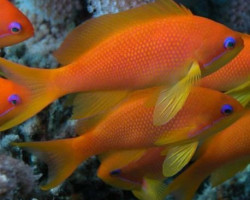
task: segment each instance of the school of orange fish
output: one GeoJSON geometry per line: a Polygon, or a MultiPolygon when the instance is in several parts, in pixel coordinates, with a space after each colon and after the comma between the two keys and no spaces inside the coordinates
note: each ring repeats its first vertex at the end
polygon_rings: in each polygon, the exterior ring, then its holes
{"type": "MultiPolygon", "coordinates": [[[[132,191],[139,200],[161,200],[170,194],[181,200],[191,200],[201,183],[209,176],[211,184],[217,186],[244,168],[250,161],[250,112],[247,107],[250,99],[250,36],[231,30],[225,26],[209,19],[193,15],[188,9],[172,0],[157,0],[140,7],[114,14],[110,14],[88,20],[76,28],[68,35],[54,55],[62,67],[55,69],[45,69],[31,68],[0,58],[0,89],[0,131],[12,128],[33,116],[55,100],[63,96],[72,94],[70,103],[73,107],[72,119],[78,120],[76,127],[78,137],[74,138],[41,142],[12,143],[12,145],[29,150],[45,161],[49,168],[49,177],[46,185],[42,185],[41,189],[46,190],[56,187],[72,174],[78,165],[91,156],[98,155],[101,163],[97,173],[102,180],[113,186],[132,191]],[[164,182],[164,178],[173,176],[179,174],[168,186],[164,182]],[[192,159],[194,163],[179,173],[192,159]]],[[[32,25],[26,17],[7,0],[2,0],[3,5],[0,9],[0,47],[9,46],[27,39],[32,36],[34,31],[32,25]]]]}

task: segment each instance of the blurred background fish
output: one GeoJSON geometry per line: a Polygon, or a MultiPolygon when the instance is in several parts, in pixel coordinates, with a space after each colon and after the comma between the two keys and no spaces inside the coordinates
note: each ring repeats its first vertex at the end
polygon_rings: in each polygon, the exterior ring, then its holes
{"type": "Polygon", "coordinates": [[[27,17],[17,8],[11,3],[7,0],[0,0],[0,48],[7,46],[9,46],[23,41],[33,36],[34,34],[34,30],[33,26],[27,17]]]}

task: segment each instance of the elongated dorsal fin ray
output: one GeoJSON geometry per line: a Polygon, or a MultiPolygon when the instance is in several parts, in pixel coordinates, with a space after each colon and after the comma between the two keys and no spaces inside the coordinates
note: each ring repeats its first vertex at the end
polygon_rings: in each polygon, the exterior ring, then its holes
{"type": "Polygon", "coordinates": [[[68,35],[58,50],[54,52],[54,55],[60,63],[64,65],[68,64],[72,62],[79,57],[85,52],[97,45],[102,41],[106,39],[111,35],[134,25],[137,25],[154,19],[166,17],[174,15],[192,15],[190,11],[183,6],[179,5],[172,0],[157,0],[156,2],[147,4],[139,7],[118,13],[114,14],[108,14],[97,18],[93,18],[87,21],[76,28],[68,35]]]}

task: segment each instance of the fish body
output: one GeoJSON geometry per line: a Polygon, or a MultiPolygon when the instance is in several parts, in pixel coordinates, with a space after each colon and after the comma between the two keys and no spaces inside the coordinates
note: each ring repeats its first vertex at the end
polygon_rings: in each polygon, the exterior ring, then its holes
{"type": "Polygon", "coordinates": [[[11,3],[7,0],[1,0],[0,3],[1,3],[0,12],[0,20],[1,18],[0,25],[0,48],[7,46],[9,46],[23,41],[33,36],[34,34],[34,30],[32,25],[28,18],[19,10],[11,3]]]}
{"type": "MultiPolygon", "coordinates": [[[[223,120],[228,119],[229,115],[233,113],[241,112],[243,108],[236,100],[222,93],[204,88],[195,87],[192,90],[183,108],[170,122],[162,126],[153,126],[152,119],[154,108],[150,102],[152,95],[160,88],[155,88],[136,92],[129,97],[126,101],[106,115],[103,119],[97,121],[97,125],[85,132],[81,132],[81,125],[85,125],[86,121],[79,121],[78,130],[81,136],[71,139],[58,140],[46,142],[41,142],[21,143],[16,145],[45,154],[46,160],[52,173],[48,184],[42,188],[47,189],[55,186],[69,176],[78,165],[87,158],[93,155],[102,154],[110,151],[148,148],[156,146],[163,146],[191,139],[192,141],[204,136],[202,130],[206,131],[211,126],[213,127],[223,120]],[[56,165],[56,169],[63,168],[60,172],[54,169],[56,165]],[[69,158],[70,156],[71,160],[66,160],[62,158],[69,158]]],[[[183,150],[191,157],[196,147],[196,143],[190,146],[188,144],[183,150]]],[[[87,119],[87,124],[91,121],[96,119],[92,118],[89,122],[87,119]]],[[[178,149],[173,149],[173,152],[178,152],[178,149]]],[[[171,173],[177,173],[174,169],[171,173]]]]}
{"type": "MultiPolygon", "coordinates": [[[[116,14],[112,14],[89,20],[74,30],[66,39],[60,48],[55,54],[58,60],[66,66],[51,70],[30,68],[0,59],[0,68],[7,78],[19,83],[31,90],[30,108],[1,126],[1,131],[20,123],[38,112],[54,100],[66,94],[77,92],[92,92],[91,97],[93,93],[100,91],[106,91],[110,93],[98,97],[96,101],[91,100],[98,109],[84,116],[86,118],[102,112],[103,100],[111,96],[118,100],[109,105],[109,107],[115,106],[119,100],[126,98],[125,94],[116,96],[110,95],[113,90],[125,90],[129,93],[134,90],[159,85],[164,86],[157,99],[153,119],[154,125],[159,126],[166,123],[172,119],[184,104],[194,84],[201,78],[217,70],[232,59],[240,52],[244,45],[240,34],[231,30],[220,24],[208,19],[192,15],[190,11],[170,0],[159,0],[154,3],[148,4],[138,8],[116,14]],[[31,106],[35,101],[39,101],[40,108],[31,106]]],[[[86,95],[84,100],[90,102],[86,95]]]]}
{"type": "Polygon", "coordinates": [[[200,86],[202,87],[206,87],[217,90],[222,91],[226,91],[231,90],[236,87],[248,81],[249,81],[250,75],[250,57],[249,53],[250,49],[250,36],[248,35],[243,35],[244,43],[244,49],[233,59],[226,65],[224,67],[213,73],[208,76],[204,77],[200,82],[200,86]]]}
{"type": "Polygon", "coordinates": [[[211,176],[212,185],[214,186],[218,185],[222,183],[233,176],[237,172],[242,170],[246,167],[250,160],[250,147],[249,143],[250,139],[249,130],[250,113],[249,111],[237,121],[227,128],[214,136],[203,144],[199,150],[197,154],[197,158],[195,162],[190,166],[171,183],[167,190],[167,194],[172,193],[179,199],[191,200],[199,186],[210,174],[211,176]]]}
{"type": "Polygon", "coordinates": [[[224,36],[213,43],[221,42],[220,47],[215,53],[213,50],[213,55],[209,55],[206,38],[207,36],[212,34],[220,24],[216,24],[212,21],[208,21],[207,19],[191,15],[189,16],[184,15],[157,19],[140,24],[115,33],[109,38],[97,45],[92,49],[82,55],[67,67],[60,68],[63,75],[58,76],[57,80],[60,85],[64,85],[68,92],[77,91],[85,91],[101,89],[102,90],[129,89],[139,89],[155,85],[171,85],[185,77],[190,67],[193,60],[197,60],[203,71],[209,70],[208,64],[215,55],[223,55],[227,51],[223,46],[224,38],[230,35],[224,29],[220,34],[224,36]],[[69,76],[79,80],[72,84],[72,80],[69,76]],[[212,27],[212,29],[206,29],[207,26],[212,27]],[[203,32],[204,29],[209,30],[208,32],[203,32]],[[195,35],[198,37],[190,37],[190,35],[195,35]],[[207,47],[204,50],[201,46],[207,47]]]}

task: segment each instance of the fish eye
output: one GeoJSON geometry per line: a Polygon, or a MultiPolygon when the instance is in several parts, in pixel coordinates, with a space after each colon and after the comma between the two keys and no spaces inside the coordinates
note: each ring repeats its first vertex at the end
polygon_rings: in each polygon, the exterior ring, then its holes
{"type": "Polygon", "coordinates": [[[10,103],[15,106],[16,105],[21,103],[21,99],[20,96],[17,95],[17,94],[13,94],[9,96],[8,101],[10,103]]]}
{"type": "Polygon", "coordinates": [[[233,37],[227,37],[224,42],[224,48],[227,49],[233,49],[235,47],[236,41],[233,37]]]}
{"type": "Polygon", "coordinates": [[[224,115],[229,115],[233,113],[233,107],[231,105],[227,104],[223,105],[221,109],[221,113],[224,115]]]}
{"type": "Polygon", "coordinates": [[[18,22],[12,22],[9,26],[9,31],[10,29],[11,33],[16,34],[20,33],[22,29],[21,23],[20,25],[18,22]]]}

